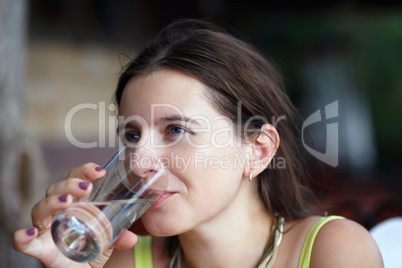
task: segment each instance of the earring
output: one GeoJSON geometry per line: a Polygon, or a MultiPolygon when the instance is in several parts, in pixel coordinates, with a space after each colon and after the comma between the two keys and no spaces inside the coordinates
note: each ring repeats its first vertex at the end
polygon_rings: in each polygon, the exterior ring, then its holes
{"type": "Polygon", "coordinates": [[[253,170],[251,169],[250,168],[249,175],[249,182],[252,182],[252,174],[253,170]]]}

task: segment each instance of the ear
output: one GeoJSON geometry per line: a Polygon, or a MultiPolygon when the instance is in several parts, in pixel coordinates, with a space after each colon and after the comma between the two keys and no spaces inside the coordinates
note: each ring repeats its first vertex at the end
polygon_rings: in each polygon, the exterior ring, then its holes
{"type": "Polygon", "coordinates": [[[248,168],[247,166],[243,173],[243,177],[250,178],[250,170],[252,170],[252,178],[256,177],[259,174],[267,168],[275,154],[279,146],[280,142],[279,135],[276,129],[273,125],[269,124],[264,124],[261,128],[260,133],[258,137],[251,145],[251,151],[248,168]]]}

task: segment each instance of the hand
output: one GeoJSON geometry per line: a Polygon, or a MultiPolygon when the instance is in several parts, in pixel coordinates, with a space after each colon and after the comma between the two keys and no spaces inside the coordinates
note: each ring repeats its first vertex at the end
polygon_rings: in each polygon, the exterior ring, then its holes
{"type": "Polygon", "coordinates": [[[81,263],[75,262],[66,257],[58,250],[53,241],[50,230],[50,225],[53,221],[53,217],[71,205],[74,197],[80,197],[89,194],[92,189],[92,185],[91,181],[101,177],[105,174],[105,170],[93,163],[89,163],[70,170],[67,179],[52,185],[46,190],[46,197],[37,203],[33,208],[31,213],[33,223],[35,227],[19,230],[14,233],[14,237],[13,244],[15,249],[20,252],[38,259],[46,267],[102,267],[107,262],[114,248],[125,250],[132,247],[137,243],[138,239],[136,235],[130,231],[126,231],[116,240],[114,244],[96,259],[89,263],[81,263]]]}

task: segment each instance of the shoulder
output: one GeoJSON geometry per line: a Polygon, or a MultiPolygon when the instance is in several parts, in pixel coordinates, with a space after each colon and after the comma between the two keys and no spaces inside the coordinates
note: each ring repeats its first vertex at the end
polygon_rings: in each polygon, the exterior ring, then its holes
{"type": "Polygon", "coordinates": [[[377,245],[367,230],[360,225],[350,220],[344,219],[331,220],[323,226],[318,233],[315,240],[311,257],[311,267],[329,267],[327,268],[335,267],[339,268],[346,267],[362,267],[366,268],[375,267],[383,267],[383,263],[381,255],[377,245]]]}

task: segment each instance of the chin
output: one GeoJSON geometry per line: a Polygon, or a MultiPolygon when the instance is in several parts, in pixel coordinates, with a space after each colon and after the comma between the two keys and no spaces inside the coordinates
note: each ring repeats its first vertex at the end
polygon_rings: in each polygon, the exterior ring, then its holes
{"type": "Polygon", "coordinates": [[[154,236],[163,237],[173,236],[178,234],[183,233],[183,229],[180,225],[180,221],[176,219],[172,219],[169,217],[162,217],[158,215],[155,215],[155,213],[146,213],[141,217],[143,225],[147,232],[154,236]]]}

